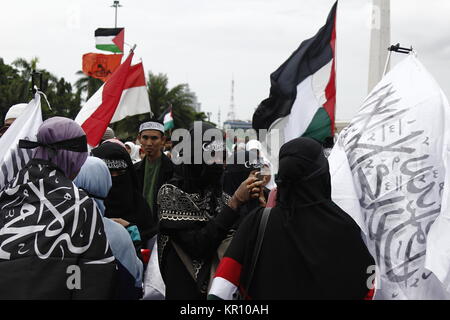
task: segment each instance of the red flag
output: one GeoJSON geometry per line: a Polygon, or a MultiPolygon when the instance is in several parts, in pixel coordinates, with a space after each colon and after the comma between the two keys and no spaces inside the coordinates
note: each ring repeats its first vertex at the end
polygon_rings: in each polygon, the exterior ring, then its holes
{"type": "Polygon", "coordinates": [[[123,55],[121,54],[104,54],[92,53],[88,53],[83,55],[83,62],[82,67],[83,73],[89,76],[106,81],[120,65],[123,55]]]}
{"type": "Polygon", "coordinates": [[[124,44],[124,29],[122,29],[117,36],[112,39],[113,43],[119,48],[121,52],[123,52],[124,44]]]}
{"type": "Polygon", "coordinates": [[[81,125],[86,134],[89,146],[95,146],[99,143],[119,104],[129,74],[132,58],[134,53],[132,51],[127,58],[113,74],[109,79],[84,106],[80,111],[75,120],[75,121],[81,125]],[[88,103],[92,100],[100,100],[100,104],[96,106],[88,103]],[[96,110],[90,114],[89,109],[94,110],[96,110]]]}

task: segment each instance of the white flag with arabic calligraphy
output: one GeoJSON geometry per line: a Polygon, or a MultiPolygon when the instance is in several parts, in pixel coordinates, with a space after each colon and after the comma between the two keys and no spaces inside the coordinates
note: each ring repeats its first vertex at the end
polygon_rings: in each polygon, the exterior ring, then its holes
{"type": "MultiPolygon", "coordinates": [[[[448,101],[436,82],[414,55],[409,55],[381,80],[365,100],[358,112],[347,127],[343,130],[329,158],[333,200],[356,221],[364,232],[363,237],[377,264],[376,289],[375,299],[450,299],[444,283],[450,270],[450,213],[448,209],[448,186],[446,182],[448,142],[450,138],[450,113],[448,101]]],[[[373,270],[368,270],[368,278],[373,275],[373,270]]]]}
{"type": "Polygon", "coordinates": [[[0,140],[0,189],[4,187],[7,183],[13,179],[16,175],[28,162],[31,158],[32,152],[31,150],[23,149],[18,148],[18,143],[20,139],[32,140],[35,141],[38,130],[43,121],[42,116],[40,94],[36,93],[33,100],[31,100],[25,110],[11,125],[0,140]]]}

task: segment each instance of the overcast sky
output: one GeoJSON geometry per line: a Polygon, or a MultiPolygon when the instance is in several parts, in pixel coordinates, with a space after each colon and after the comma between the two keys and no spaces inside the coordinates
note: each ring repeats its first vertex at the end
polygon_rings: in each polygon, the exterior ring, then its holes
{"type": "MultiPolygon", "coordinates": [[[[243,120],[251,120],[254,108],[269,95],[270,74],[284,62],[303,40],[312,37],[325,22],[334,0],[126,0],[122,0],[118,15],[118,27],[125,27],[125,42],[136,45],[135,60],[142,58],[146,71],[168,74],[170,86],[186,82],[196,94],[204,112],[212,112],[211,121],[217,121],[217,114],[220,107],[223,123],[229,110],[231,91],[231,78],[235,80],[235,103],[237,117],[243,120]]],[[[44,68],[72,82],[77,81],[76,71],[81,69],[81,58],[84,53],[99,52],[95,48],[94,30],[99,27],[114,27],[114,9],[110,7],[112,0],[16,0],[2,2],[0,13],[0,56],[8,63],[19,57],[29,59],[36,56],[40,59],[39,67],[44,68]]],[[[449,96],[450,88],[450,0],[391,0],[391,43],[408,47],[412,45],[418,53],[419,58],[449,96]]],[[[338,8],[337,35],[337,120],[349,120],[355,113],[367,93],[371,0],[340,0],[338,8]]],[[[398,61],[398,57],[393,57],[393,65],[398,61]]]]}

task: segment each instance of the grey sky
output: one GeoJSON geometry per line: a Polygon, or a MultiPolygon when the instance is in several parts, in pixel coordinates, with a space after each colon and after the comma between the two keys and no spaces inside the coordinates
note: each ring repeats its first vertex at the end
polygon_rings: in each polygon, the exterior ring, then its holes
{"type": "MultiPolygon", "coordinates": [[[[135,59],[142,58],[145,70],[167,73],[171,86],[186,82],[196,94],[204,112],[212,112],[212,120],[216,121],[219,107],[224,121],[229,108],[232,75],[235,81],[235,101],[237,117],[250,120],[255,107],[268,96],[270,84],[269,76],[299,45],[302,41],[314,35],[324,23],[334,0],[120,0],[123,7],[119,9],[118,26],[126,28],[125,41],[130,44],[137,44],[135,59]]],[[[0,56],[9,64],[17,57],[29,58],[39,56],[40,66],[72,82],[76,80],[75,72],[81,69],[81,58],[84,53],[100,51],[95,50],[94,30],[98,27],[114,27],[114,10],[110,6],[113,0],[35,0],[2,1],[0,13],[0,26],[2,31],[0,56]]],[[[448,96],[450,92],[450,1],[442,0],[391,0],[391,42],[414,47],[420,59],[436,79],[448,96]]],[[[337,120],[348,120],[353,116],[367,93],[367,82],[371,5],[371,0],[341,0],[338,7],[337,42],[337,120]]],[[[393,57],[393,65],[399,58],[393,57]]]]}

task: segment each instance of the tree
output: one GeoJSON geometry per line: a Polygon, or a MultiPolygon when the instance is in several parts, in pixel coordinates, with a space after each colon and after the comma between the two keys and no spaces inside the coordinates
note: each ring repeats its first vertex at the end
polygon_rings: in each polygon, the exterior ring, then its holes
{"type": "Polygon", "coordinates": [[[61,78],[56,82],[53,90],[47,91],[47,97],[51,105],[52,111],[44,111],[44,117],[47,118],[51,116],[62,116],[74,119],[78,113],[81,108],[81,96],[80,92],[72,93],[72,85],[63,78],[61,78]]]}
{"type": "MultiPolygon", "coordinates": [[[[179,84],[169,90],[167,75],[161,73],[156,75],[149,71],[149,79],[147,83],[147,87],[153,118],[158,119],[171,104],[174,121],[174,129],[181,128],[189,128],[194,121],[203,121],[208,117],[202,112],[196,112],[195,107],[198,103],[195,94],[191,92],[187,84],[179,84]]],[[[136,137],[140,124],[150,120],[150,114],[143,114],[125,118],[125,119],[111,125],[115,132],[116,136],[122,139],[136,137]]]]}
{"type": "MultiPolygon", "coordinates": [[[[3,59],[0,57],[0,111],[2,116],[2,120],[4,120],[3,118],[6,114],[9,108],[14,104],[26,102],[26,100],[22,100],[20,91],[22,90],[21,86],[24,86],[23,81],[17,69],[9,65],[5,64],[3,59]]],[[[0,123],[3,124],[3,122],[0,123]]]]}
{"type": "MultiPolygon", "coordinates": [[[[76,74],[81,76],[73,86],[63,78],[59,78],[44,69],[38,69],[39,58],[35,57],[28,61],[22,58],[18,58],[10,65],[4,63],[0,57],[0,112],[4,116],[10,107],[17,103],[28,103],[32,98],[31,82],[33,71],[40,72],[42,79],[42,83],[36,83],[40,90],[46,94],[51,109],[47,106],[46,99],[41,99],[44,119],[54,116],[61,116],[74,119],[81,108],[83,94],[88,99],[103,85],[103,81],[84,75],[80,70],[76,74]]],[[[146,85],[154,118],[161,116],[168,107],[172,104],[175,128],[189,128],[194,121],[205,121],[206,115],[202,112],[196,112],[196,107],[200,106],[195,95],[189,88],[188,84],[179,84],[172,88],[168,88],[168,77],[164,74],[155,75],[149,71],[149,80],[146,85]]],[[[150,113],[125,118],[125,119],[111,125],[118,137],[123,138],[136,137],[140,123],[150,120],[150,113]]]]}
{"type": "Polygon", "coordinates": [[[34,78],[37,82],[35,84],[46,96],[51,108],[47,105],[46,99],[41,99],[43,115],[44,119],[54,116],[61,116],[70,118],[74,118],[80,109],[81,101],[80,93],[73,93],[71,84],[67,82],[62,78],[58,79],[55,75],[44,69],[38,69],[37,65],[40,60],[36,57],[28,61],[22,58],[15,59],[11,66],[6,65],[0,58],[0,109],[4,115],[12,105],[18,103],[28,103],[32,98],[32,92],[31,87],[32,81],[32,75],[34,71],[39,72],[43,82],[39,83],[38,78],[34,78]]]}
{"type": "Polygon", "coordinates": [[[39,60],[36,56],[29,61],[22,58],[18,58],[12,62],[12,65],[17,68],[18,71],[21,78],[21,81],[15,84],[15,89],[21,104],[29,101],[32,97],[31,84],[31,76],[33,71],[37,71],[37,65],[39,60]]]}
{"type": "Polygon", "coordinates": [[[166,74],[161,74],[156,75],[149,71],[149,80],[147,84],[151,107],[155,118],[159,118],[170,105],[172,105],[172,112],[174,119],[174,124],[175,128],[189,128],[193,121],[199,120],[203,120],[207,117],[202,113],[198,113],[195,111],[195,107],[198,103],[195,94],[190,91],[188,84],[181,84],[177,85],[171,89],[168,88],[168,78],[166,74]]]}
{"type": "Polygon", "coordinates": [[[86,102],[104,83],[102,80],[94,78],[84,74],[82,71],[78,71],[75,73],[81,77],[76,81],[74,85],[77,90],[77,91],[81,96],[84,92],[86,95],[86,102]]]}
{"type": "MultiPolygon", "coordinates": [[[[35,84],[39,89],[41,91],[47,95],[47,99],[51,105],[48,107],[46,100],[42,98],[43,119],[49,118],[47,117],[58,115],[68,117],[67,113],[63,112],[59,114],[49,109],[53,106],[52,102],[58,97],[57,91],[57,85],[59,81],[57,77],[45,69],[38,69],[37,64],[40,62],[37,56],[28,61],[22,58],[18,58],[12,63],[19,71],[21,78],[21,82],[16,87],[21,102],[29,102],[32,98],[32,76],[33,72],[39,73],[42,80],[43,81],[39,83],[38,79],[35,79],[36,83],[35,84]]],[[[58,101],[63,101],[60,96],[58,101]]],[[[67,98],[72,99],[72,97],[66,97],[67,98]]]]}

